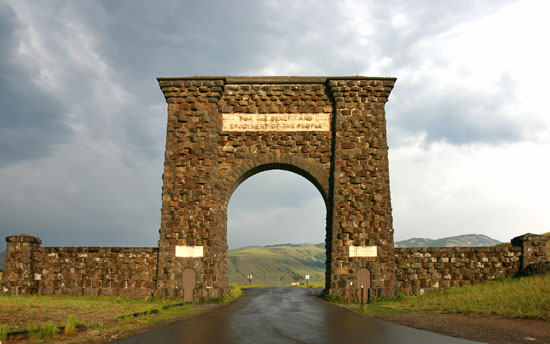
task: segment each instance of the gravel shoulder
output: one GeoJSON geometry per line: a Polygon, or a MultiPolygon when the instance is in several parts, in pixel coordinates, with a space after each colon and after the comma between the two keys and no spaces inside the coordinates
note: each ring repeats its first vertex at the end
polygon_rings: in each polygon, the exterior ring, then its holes
{"type": "Polygon", "coordinates": [[[382,316],[376,316],[377,319],[415,328],[470,340],[491,343],[505,344],[528,343],[550,343],[550,322],[541,320],[509,319],[497,317],[474,317],[457,314],[398,314],[400,315],[382,316]]]}

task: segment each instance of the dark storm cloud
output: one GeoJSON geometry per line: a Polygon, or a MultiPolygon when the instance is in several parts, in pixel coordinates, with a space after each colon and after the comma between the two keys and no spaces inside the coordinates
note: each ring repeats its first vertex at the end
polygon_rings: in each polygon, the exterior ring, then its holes
{"type": "MultiPolygon", "coordinates": [[[[271,65],[286,67],[295,63],[296,73],[304,75],[354,75],[385,59],[390,61],[379,73],[400,77],[399,72],[405,65],[413,68],[421,66],[427,57],[414,49],[422,40],[434,37],[476,17],[494,13],[500,6],[472,1],[440,4],[397,1],[382,4],[374,3],[362,7],[356,24],[370,24],[373,32],[368,34],[352,26],[353,8],[339,7],[338,3],[304,3],[253,1],[203,1],[165,2],[162,6],[146,1],[118,2],[105,1],[84,5],[80,4],[75,10],[97,37],[97,48],[104,59],[112,66],[118,80],[124,80],[124,89],[137,96],[124,126],[125,138],[137,150],[154,157],[162,145],[140,118],[151,116],[144,108],[151,103],[163,104],[163,100],[155,81],[158,76],[219,75],[257,74],[271,65]],[[407,22],[401,26],[392,21],[402,14],[407,22]]],[[[472,142],[496,142],[515,138],[517,133],[511,123],[495,120],[492,127],[476,119],[472,114],[484,109],[497,108],[491,101],[500,101],[498,97],[465,101],[451,92],[438,99],[419,104],[414,108],[396,107],[399,111],[391,121],[404,132],[426,132],[428,141],[444,140],[458,144],[472,142]]],[[[411,81],[399,80],[391,100],[401,94],[412,97],[430,92],[424,85],[407,86],[411,81]]],[[[430,56],[443,66],[450,63],[436,53],[430,56]]]]}
{"type": "MultiPolygon", "coordinates": [[[[0,90],[0,106],[0,168],[28,159],[43,158],[49,154],[54,144],[66,141],[70,135],[70,131],[63,121],[64,109],[50,94],[33,84],[30,72],[24,69],[17,56],[18,44],[18,27],[15,14],[7,4],[0,2],[0,90]]],[[[36,69],[33,73],[40,73],[36,69]]]]}
{"type": "Polygon", "coordinates": [[[165,3],[161,6],[147,1],[134,1],[130,3],[105,1],[102,6],[106,18],[101,29],[107,39],[102,41],[101,48],[105,56],[127,76],[143,75],[148,78],[154,76],[217,75],[232,75],[261,70],[271,62],[279,60],[294,60],[321,74],[330,74],[332,69],[346,63],[336,64],[326,63],[327,58],[336,58],[338,49],[350,43],[351,38],[338,37],[338,20],[332,15],[338,10],[336,4],[293,4],[289,2],[239,1],[224,2],[216,1],[190,1],[165,3]]]}
{"type": "MultiPolygon", "coordinates": [[[[104,1],[100,2],[63,4],[64,10],[89,30],[94,38],[94,47],[112,71],[111,79],[122,86],[127,93],[134,97],[118,111],[125,125],[120,126],[118,135],[128,151],[140,152],[150,159],[162,153],[165,134],[151,130],[150,120],[155,118],[165,120],[165,102],[154,78],[161,76],[218,75],[235,75],[258,74],[271,63],[285,65],[296,62],[300,69],[299,74],[342,74],[342,66],[352,65],[349,59],[343,60],[339,52],[350,50],[341,48],[352,45],[352,38],[339,37],[338,21],[332,14],[338,9],[336,4],[317,4],[312,12],[309,4],[297,5],[289,2],[237,1],[228,2],[204,1],[165,2],[161,5],[148,1],[104,1]],[[151,112],[151,104],[157,104],[163,112],[151,112]]],[[[344,74],[354,74],[360,67],[348,68],[344,74]]],[[[132,156],[127,154],[123,160],[131,165],[132,156]]],[[[75,98],[86,96],[75,94],[75,98]]],[[[81,80],[89,80],[84,75],[81,80]]]]}

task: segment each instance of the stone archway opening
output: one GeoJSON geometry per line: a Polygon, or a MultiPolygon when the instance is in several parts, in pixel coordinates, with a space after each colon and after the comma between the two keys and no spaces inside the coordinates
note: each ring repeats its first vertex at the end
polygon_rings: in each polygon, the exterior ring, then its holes
{"type": "Polygon", "coordinates": [[[300,282],[305,283],[305,274],[309,275],[311,283],[325,285],[326,279],[327,253],[326,244],[330,237],[329,228],[326,221],[327,207],[325,198],[306,172],[292,167],[273,164],[259,167],[243,175],[246,179],[242,178],[238,179],[238,186],[232,194],[227,208],[228,274],[229,283],[247,283],[247,275],[252,273],[254,282],[266,285],[287,285],[300,282]]]}

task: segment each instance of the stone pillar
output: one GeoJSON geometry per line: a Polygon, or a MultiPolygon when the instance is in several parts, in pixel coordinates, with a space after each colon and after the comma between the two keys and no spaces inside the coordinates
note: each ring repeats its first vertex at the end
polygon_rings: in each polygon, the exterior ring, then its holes
{"type": "Polygon", "coordinates": [[[183,298],[183,271],[189,267],[196,272],[196,286],[195,299],[220,297],[228,293],[226,270],[224,255],[227,249],[226,236],[220,225],[223,220],[222,206],[215,186],[219,179],[217,149],[218,137],[217,104],[223,90],[224,80],[208,78],[204,79],[173,80],[167,79],[158,80],[165,97],[168,107],[167,137],[163,181],[157,288],[157,296],[164,298],[183,298]]]}
{"type": "Polygon", "coordinates": [[[550,251],[548,246],[549,242],[549,237],[528,233],[514,238],[511,240],[512,246],[518,246],[522,248],[522,252],[520,261],[521,263],[521,271],[531,264],[547,260],[549,260],[550,256],[550,251]]]}
{"type": "Polygon", "coordinates": [[[332,245],[330,293],[345,296],[348,291],[350,282],[357,283],[357,272],[362,268],[368,269],[372,274],[372,289],[374,298],[384,297],[388,298],[396,296],[396,272],[393,242],[393,231],[389,183],[388,152],[386,133],[385,105],[396,79],[373,79],[369,80],[348,78],[339,80],[335,78],[328,81],[331,93],[334,100],[333,128],[334,134],[332,186],[332,245]]]}
{"type": "Polygon", "coordinates": [[[3,293],[15,295],[30,295],[36,292],[37,288],[37,284],[34,278],[33,259],[33,254],[35,250],[39,249],[42,242],[39,238],[24,234],[11,236],[6,238],[7,246],[1,289],[3,293]]]}

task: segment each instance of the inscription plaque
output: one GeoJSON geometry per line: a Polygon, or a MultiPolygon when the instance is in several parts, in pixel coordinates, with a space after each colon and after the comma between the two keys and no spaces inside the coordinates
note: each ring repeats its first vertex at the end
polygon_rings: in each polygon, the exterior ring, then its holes
{"type": "Polygon", "coordinates": [[[263,114],[233,113],[231,114],[223,114],[223,131],[313,131],[330,131],[330,113],[285,113],[263,114]]]}
{"type": "Polygon", "coordinates": [[[203,246],[176,246],[175,251],[176,258],[177,257],[192,258],[196,258],[203,257],[203,246]]]}
{"type": "Polygon", "coordinates": [[[349,248],[349,257],[377,257],[377,246],[356,246],[350,245],[349,248]]]}

